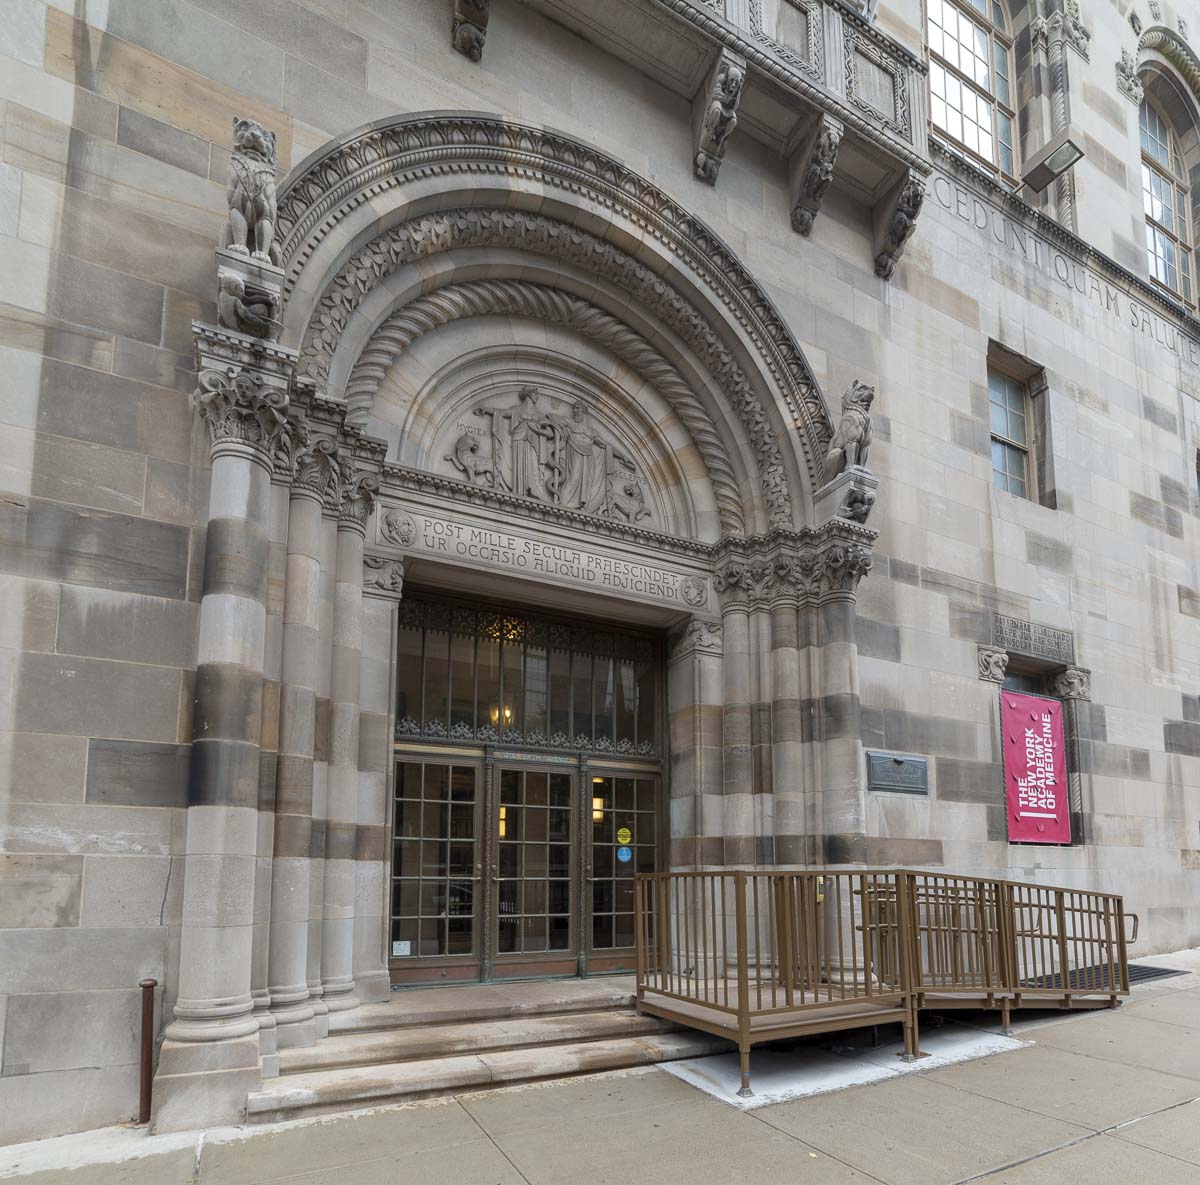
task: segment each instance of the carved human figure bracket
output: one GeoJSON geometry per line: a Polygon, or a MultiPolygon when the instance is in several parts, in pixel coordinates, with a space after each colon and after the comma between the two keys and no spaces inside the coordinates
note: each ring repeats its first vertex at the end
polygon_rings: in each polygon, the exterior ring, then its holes
{"type": "Polygon", "coordinates": [[[894,276],[895,268],[916,228],[916,222],[924,202],[926,188],[924,179],[911,169],[895,190],[892,200],[883,202],[876,212],[876,241],[875,274],[888,281],[894,276]]]}
{"type": "Polygon", "coordinates": [[[832,182],[838,153],[844,130],[843,123],[830,115],[822,115],[815,122],[809,134],[793,154],[789,166],[791,202],[791,224],[794,231],[806,238],[810,233],[824,197],[832,182]]]}
{"type": "Polygon", "coordinates": [[[490,17],[491,0],[453,0],[453,11],[451,35],[453,47],[473,61],[477,62],[481,60],[490,17]]]}
{"type": "Polygon", "coordinates": [[[514,401],[510,398],[475,407],[470,417],[461,416],[453,427],[454,437],[442,461],[468,483],[567,509],[635,524],[653,518],[653,512],[647,501],[644,479],[632,457],[615,441],[596,428],[585,404],[579,399],[568,405],[533,386],[525,386],[514,401]]]}
{"type": "Polygon", "coordinates": [[[694,106],[695,142],[694,168],[696,177],[710,184],[715,184],[725,154],[727,142],[737,124],[737,112],[746,80],[746,62],[737,55],[722,50],[694,106]]]}
{"type": "Polygon", "coordinates": [[[978,670],[979,678],[984,681],[1002,684],[1006,676],[1009,656],[1006,650],[980,646],[978,652],[978,670]]]}

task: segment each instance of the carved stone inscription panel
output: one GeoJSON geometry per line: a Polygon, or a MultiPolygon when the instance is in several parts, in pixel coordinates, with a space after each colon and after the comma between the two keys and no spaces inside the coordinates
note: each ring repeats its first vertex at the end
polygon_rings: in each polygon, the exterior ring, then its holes
{"type": "Polygon", "coordinates": [[[444,469],[468,483],[567,509],[633,524],[653,526],[654,513],[647,500],[644,477],[626,448],[599,428],[583,400],[571,402],[548,395],[535,386],[525,386],[516,397],[498,397],[457,418],[443,456],[444,469]]]}
{"type": "Polygon", "coordinates": [[[502,529],[443,513],[426,513],[395,506],[382,508],[378,521],[378,542],[401,548],[413,555],[507,573],[528,579],[592,590],[629,598],[670,604],[685,610],[705,611],[710,601],[710,583],[707,575],[687,571],[667,562],[624,554],[615,547],[610,552],[594,546],[581,546],[547,534],[541,536],[506,527],[502,529]]]}

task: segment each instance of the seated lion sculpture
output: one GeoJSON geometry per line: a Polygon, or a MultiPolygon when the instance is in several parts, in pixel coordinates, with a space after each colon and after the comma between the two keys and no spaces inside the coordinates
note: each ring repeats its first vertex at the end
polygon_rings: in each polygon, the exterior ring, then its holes
{"type": "Polygon", "coordinates": [[[222,231],[221,246],[237,254],[248,255],[281,266],[280,251],[274,237],[277,214],[276,191],[276,135],[253,120],[235,118],[233,144],[227,193],[228,217],[222,231]]]}

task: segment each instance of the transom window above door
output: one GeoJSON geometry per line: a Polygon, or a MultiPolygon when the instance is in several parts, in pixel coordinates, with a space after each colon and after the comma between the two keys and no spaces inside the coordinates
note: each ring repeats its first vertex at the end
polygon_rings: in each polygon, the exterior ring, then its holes
{"type": "Polygon", "coordinates": [[[407,589],[399,610],[397,739],[472,741],[649,757],[661,755],[662,660],[659,640],[650,635],[501,608],[454,603],[431,595],[409,595],[407,589]]]}
{"type": "Polygon", "coordinates": [[[1013,56],[1008,20],[999,0],[928,0],[927,34],[930,50],[930,109],[932,122],[952,146],[1012,184],[1016,184],[1014,123],[1015,119],[1013,56]]]}

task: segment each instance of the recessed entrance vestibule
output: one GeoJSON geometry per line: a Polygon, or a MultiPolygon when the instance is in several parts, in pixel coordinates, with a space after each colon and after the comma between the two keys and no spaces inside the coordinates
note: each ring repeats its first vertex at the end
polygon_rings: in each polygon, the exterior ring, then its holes
{"type": "Polygon", "coordinates": [[[668,845],[662,771],[663,645],[654,634],[406,590],[399,626],[389,957],[391,981],[398,985],[569,976],[630,970],[634,967],[634,874],[665,869],[668,845]]]}

